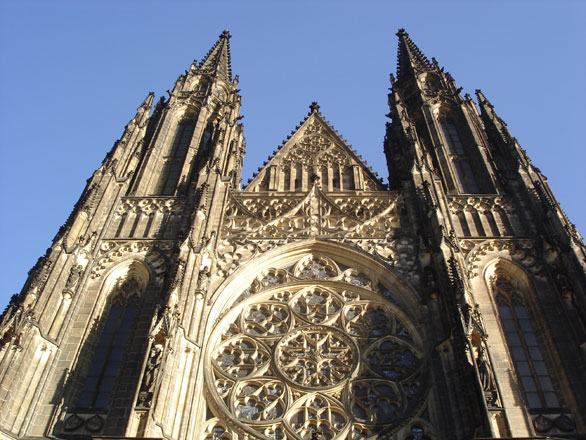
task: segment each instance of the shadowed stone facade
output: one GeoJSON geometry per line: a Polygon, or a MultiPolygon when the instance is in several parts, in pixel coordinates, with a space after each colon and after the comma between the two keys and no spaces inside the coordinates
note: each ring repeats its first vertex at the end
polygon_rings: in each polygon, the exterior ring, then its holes
{"type": "Polygon", "coordinates": [[[179,77],[168,99],[148,95],[85,188],[79,202],[45,254],[33,268],[21,293],[12,299],[0,322],[0,439],[49,438],[139,438],[227,440],[385,439],[584,438],[586,406],[586,247],[559,205],[545,180],[479,90],[476,104],[433,59],[429,62],[403,30],[398,31],[398,73],[391,75],[390,110],[384,145],[390,184],[384,184],[345,142],[313,102],[306,117],[242,190],[241,171],[245,148],[237,77],[231,75],[229,33],[224,31],[205,58],[179,77]]]}

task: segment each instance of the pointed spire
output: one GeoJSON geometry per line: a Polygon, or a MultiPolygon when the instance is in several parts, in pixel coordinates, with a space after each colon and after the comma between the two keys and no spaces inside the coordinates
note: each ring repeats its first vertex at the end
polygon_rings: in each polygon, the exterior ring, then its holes
{"type": "Polygon", "coordinates": [[[229,40],[231,36],[228,30],[224,30],[217,41],[199,65],[199,70],[207,70],[218,73],[227,77],[231,81],[232,79],[230,49],[229,40]]]}
{"type": "Polygon", "coordinates": [[[481,91],[479,88],[475,91],[479,104],[481,117],[487,128],[489,131],[491,126],[495,128],[499,134],[502,140],[506,143],[510,143],[513,139],[508,130],[507,125],[495,112],[494,107],[481,91]]]}
{"type": "Polygon", "coordinates": [[[409,37],[409,34],[402,28],[395,34],[399,37],[398,53],[397,57],[398,61],[397,70],[397,78],[400,79],[408,72],[412,71],[413,69],[424,70],[431,70],[433,67],[430,62],[409,37]]]}

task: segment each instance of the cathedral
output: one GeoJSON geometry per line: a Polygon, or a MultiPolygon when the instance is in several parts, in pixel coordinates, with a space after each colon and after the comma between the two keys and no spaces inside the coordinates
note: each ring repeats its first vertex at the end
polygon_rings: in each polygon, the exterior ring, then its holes
{"type": "Polygon", "coordinates": [[[230,34],[225,30],[204,58],[178,78],[167,99],[148,95],[87,184],[76,206],[0,318],[0,440],[22,439],[311,440],[585,439],[586,427],[586,247],[542,176],[483,93],[462,95],[454,79],[432,58],[427,58],[402,28],[398,36],[397,72],[390,77],[389,112],[383,146],[389,173],[388,184],[379,179],[327,120],[317,103],[244,187],[240,181],[245,148],[238,81],[231,71],[230,34]]]}

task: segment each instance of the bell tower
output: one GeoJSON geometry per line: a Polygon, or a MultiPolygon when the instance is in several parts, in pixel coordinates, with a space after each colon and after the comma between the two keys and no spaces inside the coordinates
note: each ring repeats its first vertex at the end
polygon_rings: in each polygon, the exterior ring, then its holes
{"type": "Polygon", "coordinates": [[[233,78],[230,63],[230,34],[225,30],[201,62],[195,62],[177,80],[167,99],[162,97],[151,112],[154,95],[149,94],[88,183],[69,218],[54,238],[52,245],[34,267],[21,293],[13,298],[2,319],[0,361],[0,428],[15,435],[74,437],[95,435],[140,436],[153,430],[151,409],[159,394],[166,396],[165,381],[161,371],[170,358],[172,336],[178,331],[194,343],[185,352],[196,353],[198,327],[193,318],[201,306],[202,290],[209,275],[209,250],[214,246],[218,217],[225,192],[239,187],[244,144],[239,112],[238,78],[233,78]],[[182,296],[184,288],[196,289],[196,295],[182,296]],[[26,368],[24,379],[18,372],[26,368]]]}
{"type": "Polygon", "coordinates": [[[431,272],[445,275],[450,288],[438,299],[463,336],[464,345],[458,346],[456,337],[451,346],[465,354],[475,369],[484,399],[484,409],[493,436],[565,435],[584,430],[585,399],[583,374],[573,368],[582,364],[585,336],[585,247],[581,236],[567,218],[552,193],[544,176],[533,164],[483,94],[477,89],[478,107],[469,95],[462,95],[453,78],[433,59],[429,61],[402,28],[397,34],[399,39],[397,76],[391,75],[390,111],[384,147],[389,169],[391,189],[402,191],[417,219],[417,229],[431,272]]]}

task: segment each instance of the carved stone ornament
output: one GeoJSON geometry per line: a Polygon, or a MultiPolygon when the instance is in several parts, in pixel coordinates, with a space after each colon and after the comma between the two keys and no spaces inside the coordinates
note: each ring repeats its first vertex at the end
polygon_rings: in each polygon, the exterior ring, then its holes
{"type": "MultiPolygon", "coordinates": [[[[303,179],[309,181],[310,176],[314,173],[330,176],[332,185],[339,189],[340,182],[345,190],[352,190],[357,189],[369,191],[381,191],[385,188],[372,171],[363,161],[327,122],[316,115],[320,112],[312,112],[309,116],[274,154],[259,172],[252,180],[246,191],[264,191],[269,188],[268,181],[269,175],[277,170],[276,175],[280,175],[282,184],[286,181],[284,190],[288,191],[292,182],[289,180],[292,172],[303,173],[303,179]],[[348,179],[345,184],[341,176],[345,172],[348,179]],[[285,178],[285,171],[289,177],[285,178]]],[[[329,186],[327,182],[323,179],[322,185],[329,186]]],[[[296,187],[295,192],[300,188],[296,187]]]]}
{"type": "Polygon", "coordinates": [[[499,254],[505,254],[528,269],[532,273],[538,277],[543,276],[543,268],[539,263],[534,250],[534,244],[532,240],[519,239],[517,240],[494,239],[492,240],[486,240],[476,243],[470,240],[464,240],[462,243],[462,248],[471,249],[466,257],[468,274],[471,279],[479,275],[478,268],[481,261],[491,254],[495,257],[499,254]]]}
{"type": "Polygon", "coordinates": [[[327,195],[315,185],[305,196],[282,198],[244,194],[231,194],[221,227],[217,250],[219,275],[224,276],[228,275],[244,262],[263,252],[294,239],[299,239],[316,237],[349,243],[371,254],[379,257],[405,274],[416,277],[415,270],[415,249],[409,240],[396,237],[399,226],[399,209],[401,202],[394,193],[377,193],[369,197],[354,197],[350,196],[338,197],[327,195]]]}
{"type": "Polygon", "coordinates": [[[163,213],[172,212],[181,213],[184,207],[180,200],[176,198],[152,197],[143,197],[139,198],[135,197],[127,197],[122,199],[117,209],[116,214],[120,216],[129,212],[148,214],[155,212],[163,213]]]}
{"type": "Polygon", "coordinates": [[[74,264],[71,269],[68,278],[66,282],[65,289],[70,292],[75,292],[78,284],[79,284],[80,278],[83,272],[83,266],[78,264],[74,264]]]}
{"type": "Polygon", "coordinates": [[[94,415],[86,420],[85,423],[85,428],[89,431],[93,433],[96,433],[102,430],[104,426],[104,419],[99,415],[94,415]]]}
{"type": "Polygon", "coordinates": [[[97,278],[109,266],[113,263],[129,256],[144,258],[144,259],[154,271],[157,281],[162,282],[166,273],[168,260],[173,248],[173,242],[169,241],[143,241],[139,242],[135,241],[106,241],[101,244],[95,264],[91,272],[91,278],[97,278]]]}
{"type": "Polygon", "coordinates": [[[164,347],[159,344],[153,344],[151,347],[145,368],[145,372],[144,372],[140,390],[138,397],[138,406],[143,407],[150,407],[151,402],[156,383],[157,378],[162,360],[164,347]]]}
{"type": "Polygon", "coordinates": [[[73,414],[66,418],[64,423],[63,428],[66,431],[74,431],[82,427],[84,423],[84,421],[80,416],[76,414],[73,414]]]}
{"type": "Polygon", "coordinates": [[[367,438],[377,435],[390,435],[403,427],[418,412],[425,400],[425,367],[422,343],[415,327],[399,309],[380,295],[363,288],[372,285],[372,280],[354,269],[342,269],[332,260],[315,254],[301,259],[290,271],[275,268],[260,279],[258,287],[265,283],[265,289],[242,300],[217,321],[207,354],[205,377],[208,402],[217,418],[209,421],[206,430],[217,429],[218,438],[239,438],[304,440],[318,434],[328,439],[367,438]],[[348,437],[351,432],[360,432],[362,436],[348,437]]]}
{"type": "Polygon", "coordinates": [[[553,426],[553,421],[547,417],[543,415],[539,415],[533,418],[533,424],[535,428],[535,430],[539,433],[543,433],[549,431],[553,426]]]}

